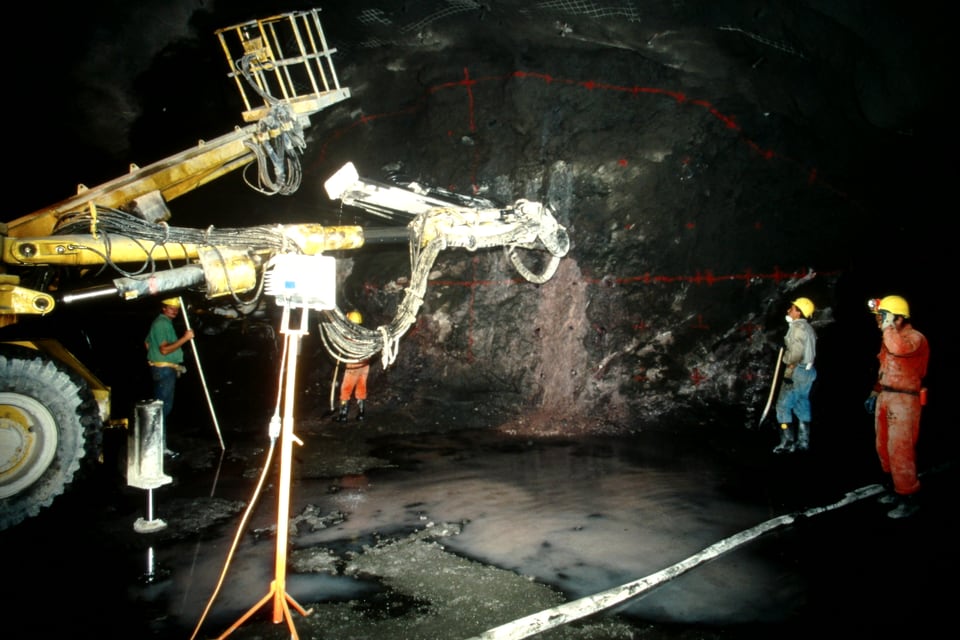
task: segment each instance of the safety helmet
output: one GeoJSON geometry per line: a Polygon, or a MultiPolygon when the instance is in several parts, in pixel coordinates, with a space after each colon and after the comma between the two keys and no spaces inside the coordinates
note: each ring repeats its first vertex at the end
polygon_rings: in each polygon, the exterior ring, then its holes
{"type": "Polygon", "coordinates": [[[809,298],[803,297],[799,297],[792,302],[792,304],[798,307],[802,312],[805,318],[810,319],[815,311],[815,305],[809,298]]]}
{"type": "Polygon", "coordinates": [[[891,295],[882,298],[877,306],[877,311],[887,311],[895,315],[899,315],[909,319],[910,313],[909,306],[907,302],[903,297],[895,295],[891,295]]]}
{"type": "Polygon", "coordinates": [[[181,306],[179,298],[175,297],[176,298],[170,298],[162,300],[162,305],[178,308],[181,306]]]}
{"type": "Polygon", "coordinates": [[[346,314],[347,319],[356,324],[362,324],[363,319],[361,313],[356,310],[352,310],[346,314]]]}

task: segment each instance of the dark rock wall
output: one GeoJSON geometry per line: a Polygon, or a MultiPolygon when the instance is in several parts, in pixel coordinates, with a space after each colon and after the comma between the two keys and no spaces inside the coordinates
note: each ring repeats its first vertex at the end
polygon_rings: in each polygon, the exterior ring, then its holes
{"type": "MultiPolygon", "coordinates": [[[[501,252],[450,250],[439,258],[416,326],[403,341],[390,383],[404,386],[403,370],[416,371],[416,385],[492,403],[494,396],[520,410],[587,419],[601,425],[637,428],[679,411],[719,404],[742,408],[748,421],[762,408],[784,327],[783,314],[793,297],[806,294],[818,303],[817,327],[832,323],[837,283],[855,253],[852,230],[865,219],[864,207],[819,170],[817,154],[782,114],[764,114],[736,90],[713,88],[728,77],[700,79],[691,86],[689,77],[630,48],[601,47],[554,37],[551,46],[517,50],[493,48],[475,32],[468,48],[458,37],[440,52],[393,48],[355,51],[342,67],[341,81],[360,88],[351,100],[320,118],[315,136],[325,155],[311,167],[320,174],[335,168],[334,158],[352,160],[366,177],[381,179],[398,170],[421,182],[507,204],[521,197],[549,203],[571,234],[572,248],[554,279],[540,286],[521,281],[501,252]],[[366,120],[357,125],[357,108],[366,120]]],[[[384,251],[361,251],[341,293],[353,304],[385,323],[402,293],[388,284],[410,271],[405,252],[397,250],[388,260],[384,251]]]]}

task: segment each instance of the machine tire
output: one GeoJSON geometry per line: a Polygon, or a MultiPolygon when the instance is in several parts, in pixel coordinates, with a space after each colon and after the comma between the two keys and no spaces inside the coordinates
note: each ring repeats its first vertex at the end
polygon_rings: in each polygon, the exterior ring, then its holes
{"type": "Polygon", "coordinates": [[[100,420],[96,402],[85,381],[61,363],[34,349],[9,344],[0,346],[0,530],[4,530],[36,515],[66,490],[83,464],[88,450],[95,451],[100,429],[100,420]]]}

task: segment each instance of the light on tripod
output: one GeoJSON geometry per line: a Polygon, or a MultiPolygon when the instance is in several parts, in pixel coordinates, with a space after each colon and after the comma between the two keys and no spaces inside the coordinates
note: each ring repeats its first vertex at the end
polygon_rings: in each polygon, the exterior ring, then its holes
{"type": "Polygon", "coordinates": [[[334,258],[320,255],[280,254],[272,259],[265,270],[264,281],[264,292],[274,297],[283,310],[280,332],[286,336],[286,344],[283,371],[284,383],[283,420],[274,419],[270,426],[270,436],[273,441],[279,435],[281,448],[277,514],[276,547],[274,578],[266,595],[230,627],[218,640],[223,640],[265,604],[273,602],[272,622],[277,623],[286,621],[293,640],[299,639],[292,617],[291,606],[303,616],[311,614],[286,592],[286,570],[289,528],[290,490],[292,478],[292,443],[304,444],[294,433],[294,405],[298,390],[296,379],[297,360],[301,338],[308,333],[308,318],[310,309],[327,310],[336,308],[336,263],[334,258]],[[301,308],[299,329],[290,324],[292,308],[301,308]]]}

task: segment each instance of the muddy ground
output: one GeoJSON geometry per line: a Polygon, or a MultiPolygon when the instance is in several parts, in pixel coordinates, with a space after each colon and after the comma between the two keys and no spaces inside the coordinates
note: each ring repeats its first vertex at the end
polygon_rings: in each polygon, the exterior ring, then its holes
{"type": "MultiPolygon", "coordinates": [[[[487,630],[559,606],[568,601],[563,593],[530,577],[466,558],[444,548],[446,539],[459,534],[466,523],[425,521],[419,530],[385,534],[353,548],[297,547],[298,538],[341,522],[346,516],[338,511],[322,512],[310,505],[291,515],[288,533],[291,544],[286,575],[315,574],[355,578],[382,586],[377,592],[361,599],[329,602],[289,602],[289,617],[275,623],[273,599],[257,607],[258,598],[271,592],[272,585],[264,584],[262,593],[251,594],[249,619],[234,618],[235,628],[203,620],[189,633],[196,638],[220,637],[221,632],[239,640],[277,640],[291,638],[291,625],[300,638],[321,640],[327,638],[428,640],[483,637],[532,637],[533,631],[513,631],[514,635],[482,636],[487,630]]],[[[403,433],[405,423],[415,432],[418,427],[400,415],[380,415],[363,424],[337,425],[329,416],[297,422],[297,435],[323,438],[323,446],[294,452],[295,479],[330,478],[330,492],[342,490],[342,480],[396,464],[375,454],[384,432],[403,433]]],[[[624,640],[639,638],[687,639],[728,637],[723,631],[649,624],[602,614],[581,619],[570,613],[571,624],[539,623],[537,637],[556,639],[624,640]]],[[[247,501],[200,497],[179,499],[162,507],[167,528],[149,535],[149,540],[158,546],[190,540],[226,526],[236,526],[237,517],[246,512],[247,501]]],[[[203,437],[194,443],[179,437],[178,447],[184,452],[169,465],[186,475],[188,467],[200,475],[220,462],[203,437]]],[[[230,448],[228,466],[243,467],[242,476],[261,479],[266,446],[254,444],[230,448]]],[[[240,534],[275,546],[276,523],[259,527],[248,522],[240,534]]],[[[505,436],[524,443],[534,436],[530,418],[504,426],[505,436]]],[[[178,637],[176,626],[160,611],[155,619],[146,621],[157,637],[178,637]]],[[[134,546],[144,544],[143,536],[131,535],[125,521],[119,520],[112,534],[134,546]]],[[[276,501],[276,474],[269,474],[262,501],[276,501]]],[[[166,578],[164,567],[158,567],[155,575],[141,577],[160,586],[166,578]]],[[[278,466],[282,452],[278,444],[274,459],[278,466]]]]}

